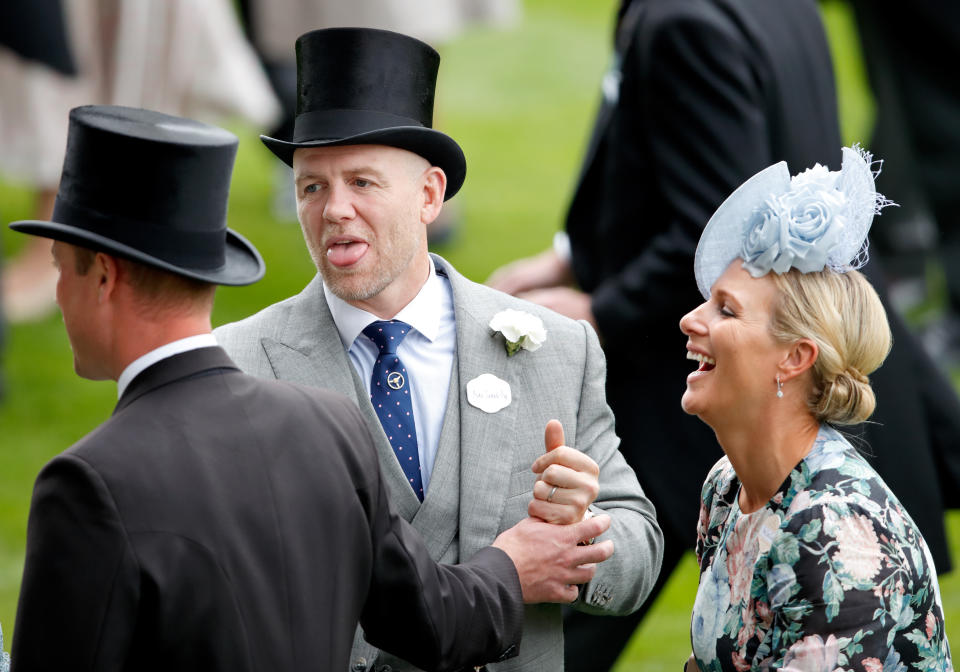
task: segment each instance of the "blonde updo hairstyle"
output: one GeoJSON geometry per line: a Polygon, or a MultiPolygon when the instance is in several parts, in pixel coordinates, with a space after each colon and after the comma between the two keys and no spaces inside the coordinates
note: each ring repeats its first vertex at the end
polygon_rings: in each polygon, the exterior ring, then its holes
{"type": "Polygon", "coordinates": [[[818,345],[819,354],[812,368],[813,386],[807,404],[817,421],[834,425],[852,425],[866,420],[874,411],[876,400],[867,376],[880,366],[889,352],[892,338],[885,311],[875,290],[866,278],[857,271],[838,273],[828,269],[817,272],[805,273],[792,269],[784,274],[770,273],[779,291],[773,307],[770,330],[777,340],[784,344],[808,337],[818,345]]]}

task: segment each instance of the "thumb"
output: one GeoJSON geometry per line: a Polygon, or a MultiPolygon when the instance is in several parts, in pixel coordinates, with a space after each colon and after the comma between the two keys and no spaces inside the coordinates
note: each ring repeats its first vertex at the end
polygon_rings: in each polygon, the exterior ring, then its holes
{"type": "Polygon", "coordinates": [[[564,433],[562,425],[559,420],[551,419],[546,426],[544,435],[546,452],[548,452],[564,444],[564,433]]]}

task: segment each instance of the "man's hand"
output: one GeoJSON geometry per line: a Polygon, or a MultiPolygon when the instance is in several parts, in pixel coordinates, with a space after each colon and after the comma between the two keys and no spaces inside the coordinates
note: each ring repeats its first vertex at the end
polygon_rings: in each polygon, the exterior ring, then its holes
{"type": "Polygon", "coordinates": [[[562,424],[557,420],[550,420],[545,427],[545,441],[546,453],[533,462],[532,471],[539,475],[533,489],[534,497],[528,507],[528,515],[551,523],[564,524],[576,523],[582,520],[589,506],[597,497],[599,490],[599,468],[595,461],[580,451],[565,445],[562,424]]]}
{"type": "Polygon", "coordinates": [[[593,326],[595,330],[599,332],[592,310],[592,304],[590,295],[578,290],[568,287],[556,286],[539,289],[534,289],[515,294],[520,298],[545,307],[575,320],[585,320],[593,326]]]}
{"type": "Polygon", "coordinates": [[[569,264],[559,257],[551,248],[535,256],[520,259],[503,266],[498,269],[486,280],[486,284],[503,292],[514,295],[534,289],[570,284],[573,279],[569,264]]]}
{"type": "Polygon", "coordinates": [[[614,547],[611,539],[591,545],[577,545],[600,535],[610,527],[610,516],[599,515],[573,525],[558,526],[531,518],[524,519],[498,536],[491,545],[504,551],[513,561],[519,575],[524,603],[571,603],[579,596],[578,585],[588,582],[595,574],[596,564],[607,559],[613,554],[614,547]]]}

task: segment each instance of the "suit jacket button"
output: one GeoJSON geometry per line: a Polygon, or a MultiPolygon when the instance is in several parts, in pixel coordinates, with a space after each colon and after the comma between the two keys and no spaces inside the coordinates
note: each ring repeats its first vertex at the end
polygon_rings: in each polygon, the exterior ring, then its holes
{"type": "Polygon", "coordinates": [[[366,659],[361,657],[357,659],[354,663],[352,667],[352,672],[365,672],[366,668],[366,659]]]}

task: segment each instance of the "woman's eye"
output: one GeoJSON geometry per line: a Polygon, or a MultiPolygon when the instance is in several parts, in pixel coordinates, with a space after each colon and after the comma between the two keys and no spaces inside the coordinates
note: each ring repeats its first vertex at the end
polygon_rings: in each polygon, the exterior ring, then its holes
{"type": "Polygon", "coordinates": [[[735,317],[735,314],[729,309],[725,306],[720,307],[720,314],[724,316],[725,317],[735,317]]]}
{"type": "Polygon", "coordinates": [[[309,193],[314,193],[318,190],[319,186],[320,185],[314,184],[308,184],[304,189],[304,193],[311,194],[309,193]]]}
{"type": "Polygon", "coordinates": [[[370,182],[369,181],[362,178],[357,178],[354,182],[356,186],[363,188],[370,186],[370,182]]]}

